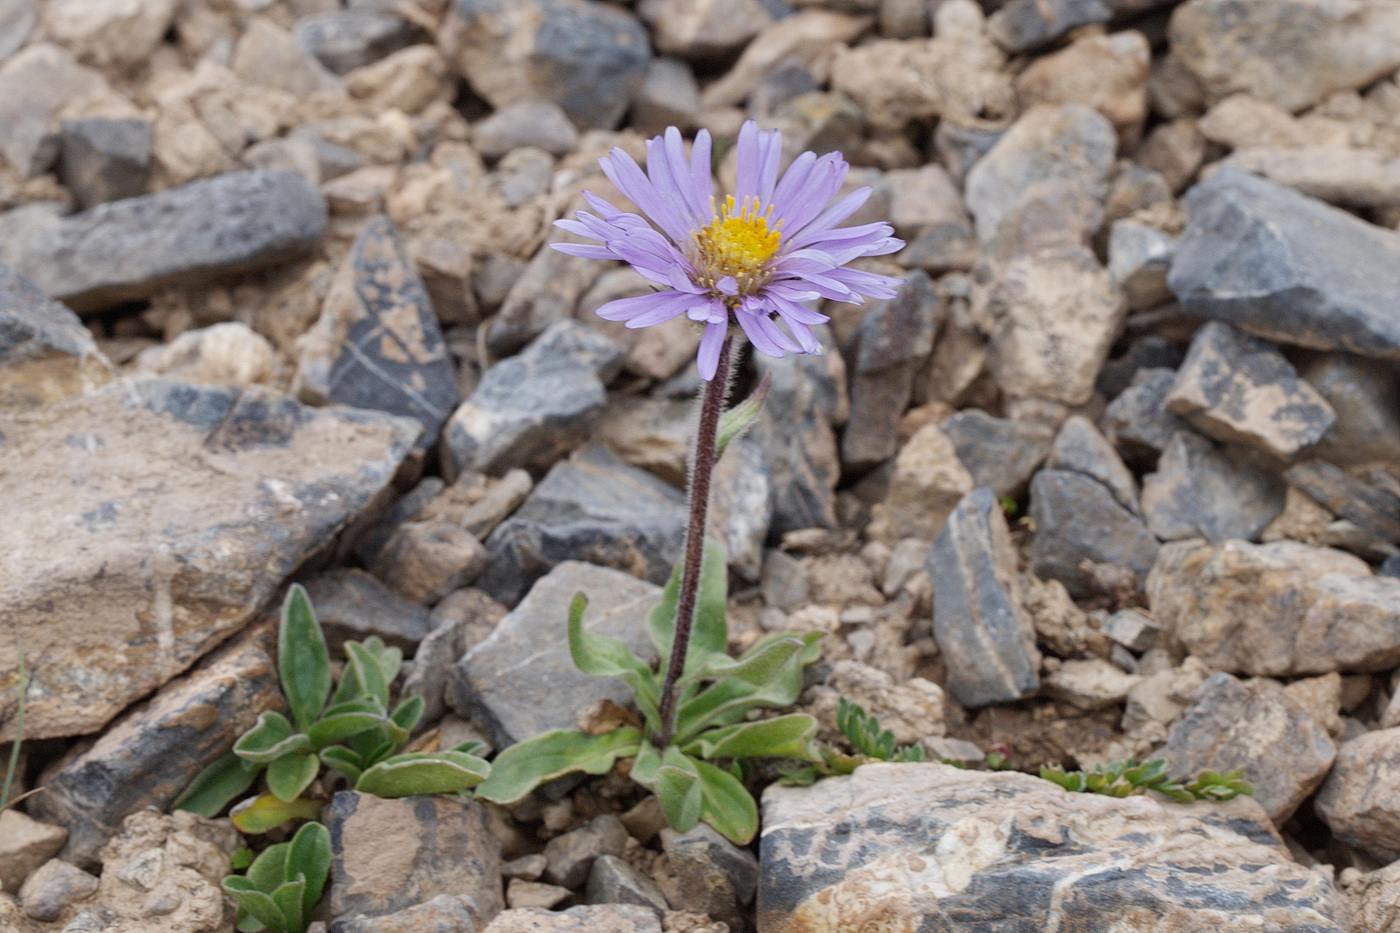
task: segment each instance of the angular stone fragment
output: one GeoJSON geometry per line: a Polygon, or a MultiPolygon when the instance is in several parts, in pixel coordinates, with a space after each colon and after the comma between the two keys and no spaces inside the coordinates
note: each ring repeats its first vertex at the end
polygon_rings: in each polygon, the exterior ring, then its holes
{"type": "Polygon", "coordinates": [[[1287,484],[1275,473],[1261,469],[1215,447],[1209,440],[1183,430],[1174,437],[1158,461],[1157,471],[1143,478],[1142,511],[1153,534],[1165,541],[1201,537],[1215,544],[1233,538],[1253,541],[1283,511],[1287,484]]]}
{"type": "Polygon", "coordinates": [[[1204,433],[1228,443],[1241,443],[1286,460],[1319,440],[1335,420],[1335,414],[1320,393],[1298,377],[1291,364],[1272,346],[1221,323],[1209,322],[1198,331],[1165,402],[1168,410],[1185,418],[1204,433]]]}
{"type": "Polygon", "coordinates": [[[522,99],[502,107],[475,126],[472,141],[474,146],[486,159],[498,158],[521,146],[534,146],[559,157],[578,148],[579,134],[560,105],[548,100],[522,99]]]}
{"type": "Polygon", "coordinates": [[[1320,145],[1284,148],[1259,145],[1238,149],[1223,162],[1332,204],[1354,208],[1369,209],[1392,207],[1400,202],[1400,162],[1372,149],[1351,149],[1320,145]]]}
{"type": "Polygon", "coordinates": [[[219,884],[231,871],[229,855],[241,844],[241,838],[227,820],[208,820],[183,810],[168,814],[152,808],[136,811],[123,820],[119,831],[101,850],[102,876],[97,894],[71,922],[72,930],[101,929],[117,931],[126,929],[183,931],[214,930],[231,921],[234,914],[219,884]],[[84,917],[105,920],[105,927],[87,926],[84,917]]]}
{"type": "Polygon", "coordinates": [[[591,904],[630,904],[649,908],[659,915],[670,909],[666,897],[651,879],[634,868],[621,857],[604,854],[595,860],[590,871],[586,891],[587,900],[591,904]]]}
{"type": "Polygon", "coordinates": [[[460,894],[439,894],[433,898],[392,913],[373,917],[359,915],[347,920],[337,920],[330,929],[337,933],[478,933],[487,923],[472,896],[460,894]]]}
{"type": "Polygon", "coordinates": [[[138,196],[145,193],[149,179],[153,137],[151,124],[144,120],[89,118],[65,122],[61,125],[61,148],[59,175],[64,184],[74,195],[81,209],[87,209],[102,203],[138,196]]]}
{"type": "Polygon", "coordinates": [[[483,804],[463,797],[443,795],[385,799],[353,791],[340,791],[333,796],[324,819],[331,833],[332,859],[329,898],[331,914],[339,917],[376,916],[393,913],[444,894],[469,896],[475,903],[477,914],[483,921],[495,916],[503,907],[500,873],[500,842],[489,832],[483,804]]]}
{"type": "Polygon", "coordinates": [[[274,640],[269,627],[260,627],[219,650],[193,671],[161,689],[151,700],[132,709],[97,738],[78,745],[46,771],[42,781],[47,790],[30,802],[30,809],[44,819],[69,828],[63,858],[79,863],[90,863],[128,814],[143,807],[167,808],[205,766],[229,751],[238,737],[253,726],[262,712],[284,707],[271,654],[274,640]]]}
{"type": "Polygon", "coordinates": [[[1372,576],[1369,566],[1358,558],[1333,549],[1312,547],[1287,540],[1257,546],[1236,540],[1213,546],[1195,539],[1165,545],[1146,585],[1153,613],[1162,626],[1212,669],[1253,675],[1274,676],[1386,670],[1400,661],[1400,580],[1372,576]]]}
{"type": "Polygon", "coordinates": [[[481,933],[662,933],[661,921],[650,909],[638,906],[609,904],[573,907],[561,912],[533,907],[503,911],[481,933]]]}
{"type": "Polygon", "coordinates": [[[825,73],[837,48],[850,42],[867,29],[872,22],[869,17],[850,16],[821,9],[802,9],[792,15],[777,20],[747,45],[731,69],[722,77],[705,87],[701,96],[702,110],[738,104],[744,101],[760,81],[783,62],[795,63],[825,73]]]}
{"type": "Polygon", "coordinates": [[[1167,280],[1185,310],[1202,317],[1224,321],[1258,336],[1317,349],[1333,349],[1400,360],[1400,235],[1367,223],[1344,211],[1227,165],[1190,190],[1186,199],[1189,219],[1167,280]]]}
{"type": "Polygon", "coordinates": [[[995,41],[1010,53],[1026,52],[1050,43],[1076,28],[1109,21],[1112,15],[1111,5],[1103,0],[1010,0],[988,20],[988,32],[995,41]]]}
{"type": "Polygon", "coordinates": [[[656,45],[661,52],[701,61],[729,55],[739,51],[765,27],[773,23],[774,17],[762,0],[652,0],[639,5],[639,15],[653,27],[656,45]]]}
{"type": "Polygon", "coordinates": [[[1178,239],[1156,228],[1125,219],[1113,223],[1109,237],[1108,258],[1109,273],[1122,291],[1129,310],[1140,310],[1154,307],[1171,301],[1172,295],[1166,281],[1178,239]]]}
{"type": "Polygon", "coordinates": [[[66,50],[48,43],[36,43],[0,63],[0,154],[22,178],[32,177],[46,170],[59,152],[55,121],[61,110],[72,101],[94,96],[109,88],[98,72],[78,64],[66,50]]]}
{"type": "Polygon", "coordinates": [[[1075,415],[1067,419],[1056,436],[1046,462],[1046,470],[1080,473],[1098,482],[1110,491],[1119,504],[1134,514],[1140,513],[1137,481],[1108,441],[1088,419],[1075,415]]]}
{"type": "Polygon", "coordinates": [[[97,891],[100,880],[69,862],[54,858],[31,874],[19,892],[20,904],[28,918],[42,922],[57,920],[67,907],[89,897],[97,891]]]}
{"type": "Polygon", "coordinates": [[[1165,805],[1143,795],[1119,799],[1095,794],[1069,794],[1040,778],[1012,772],[983,773],[934,763],[862,765],[852,776],[825,780],[805,789],[772,785],[764,792],[758,925],[759,933],[802,933],[813,930],[858,930],[873,917],[893,930],[1083,930],[1170,929],[1187,933],[1268,928],[1282,933],[1341,933],[1346,927],[1334,889],[1325,876],[1294,863],[1257,804],[1245,797],[1226,804],[1165,805]]]}
{"type": "Polygon", "coordinates": [[[586,676],[574,666],[568,652],[566,627],[569,604],[580,591],[590,600],[583,622],[587,630],[625,641],[639,656],[656,658],[645,628],[645,616],[660,598],[659,587],[607,568],[568,560],[540,580],[488,638],[465,655],[456,668],[447,695],[449,706],[483,726],[500,749],[552,729],[575,728],[577,711],[598,700],[609,699],[621,705],[630,702],[631,693],[623,682],[586,676]]]}
{"type": "Polygon", "coordinates": [[[1176,434],[1190,429],[1185,420],[1167,410],[1165,400],[1175,381],[1175,370],[1161,368],[1140,369],[1128,387],[1109,404],[1101,420],[1104,433],[1126,456],[1153,455],[1166,449],[1176,434]]]}
{"type": "Polygon", "coordinates": [[[711,497],[707,522],[707,535],[722,543],[730,566],[742,579],[752,582],[759,578],[763,557],[763,549],[772,522],[772,467],[757,444],[744,436],[730,443],[716,465],[712,480],[711,497]]]}
{"type": "MultiPolygon", "coordinates": [[[[351,409],[307,409],[289,397],[259,388],[205,388],[161,379],[118,384],[9,418],[0,450],[0,484],[25,489],[0,532],[0,549],[10,557],[0,568],[0,614],[15,622],[32,671],[26,738],[78,735],[98,729],[125,706],[170,680],[254,616],[288,574],[375,501],[388,485],[421,430],[415,422],[351,409]],[[44,457],[44,475],[36,479],[32,464],[44,457]],[[149,484],[159,476],[159,495],[149,484]]],[[[0,679],[14,675],[16,658],[13,640],[0,639],[0,679]]],[[[10,737],[9,725],[0,728],[0,742],[10,737]]]]}
{"type": "Polygon", "coordinates": [[[306,402],[346,405],[416,418],[426,429],[418,444],[424,449],[431,447],[458,400],[454,364],[446,346],[430,298],[392,221],[376,217],[361,231],[323,303],[317,325],[299,340],[299,361],[293,390],[306,402]]]}
{"type": "Polygon", "coordinates": [[[1080,103],[1094,108],[1113,124],[1124,148],[1135,146],[1140,137],[1147,110],[1146,80],[1151,57],[1149,42],[1139,31],[1127,30],[1107,35],[1086,35],[1061,50],[1036,59],[1016,79],[1017,96],[1021,105],[1080,103]]]}
{"type": "Polygon", "coordinates": [[[666,893],[674,909],[711,916],[729,924],[731,930],[743,927],[747,907],[754,899],[759,879],[759,863],[751,852],[732,843],[707,824],[699,823],[683,834],[666,827],[660,833],[663,850],[668,858],[672,874],[666,880],[675,882],[666,893]]]}
{"type": "Polygon", "coordinates": [[[605,814],[597,817],[581,828],[556,836],[547,843],[543,853],[547,859],[544,877],[548,882],[567,888],[578,888],[587,878],[595,859],[602,855],[621,856],[625,850],[628,834],[620,819],[614,814],[605,814]]]}
{"type": "Polygon", "coordinates": [[[1336,756],[1336,763],[1316,799],[1316,810],[1334,834],[1347,843],[1359,847],[1385,864],[1400,859],[1400,845],[1397,841],[1396,829],[1400,824],[1400,726],[1368,732],[1342,744],[1336,756]]]}
{"type": "Polygon", "coordinates": [[[1055,435],[1050,428],[1037,422],[996,418],[978,409],[965,409],[940,422],[940,427],[952,443],[958,459],[968,470],[975,486],[989,486],[997,496],[1020,496],[1031,476],[1047,455],[1055,435]]]}
{"type": "Polygon", "coordinates": [[[933,633],[948,664],[948,688],[963,705],[976,707],[1021,699],[1035,693],[1039,685],[1034,626],[1021,601],[1016,556],[1004,515],[993,492],[985,487],[970,492],[953,511],[928,556],[926,567],[934,586],[933,633]]]}
{"type": "Polygon", "coordinates": [[[342,90],[339,80],[296,40],[294,36],[267,17],[254,17],[242,33],[234,49],[230,65],[234,73],[246,84],[265,87],[298,96],[320,93],[339,94],[342,90]]]}
{"type": "Polygon", "coordinates": [[[46,824],[28,817],[17,809],[8,808],[0,812],[0,891],[17,892],[31,873],[57,855],[63,847],[69,832],[63,827],[46,824]]]}
{"type": "Polygon", "coordinates": [[[438,519],[403,523],[397,528],[376,556],[370,568],[389,588],[411,602],[426,605],[434,604],[451,592],[472,583],[481,572],[487,562],[487,553],[479,540],[460,526],[438,519]]]}
{"type": "Polygon", "coordinates": [[[1127,571],[1141,584],[1154,563],[1159,545],[1140,517],[1123,506],[1106,486],[1082,473],[1057,470],[1042,470],[1032,479],[1030,513],[1036,532],[1030,551],[1031,571],[1039,577],[1060,580],[1073,596],[1087,596],[1091,589],[1084,573],[1083,562],[1108,565],[1127,571]]]}
{"type": "Polygon", "coordinates": [[[1043,682],[1043,694],[1085,711],[1100,710],[1124,702],[1130,691],[1141,680],[1138,676],[1127,673],[1111,661],[1101,658],[1065,660],[1059,667],[1047,674],[1043,682]]]}
{"type": "Polygon", "coordinates": [[[302,255],[318,244],[327,220],[326,204],[319,191],[301,176],[290,172],[238,171],[149,195],[109,203],[63,218],[36,206],[0,215],[0,261],[11,265],[45,291],[82,313],[147,298],[167,286],[202,282],[214,276],[269,267],[302,255]]]}
{"type": "Polygon", "coordinates": [[[1393,544],[1400,543],[1400,496],[1357,479],[1332,464],[1319,460],[1311,460],[1292,466],[1285,474],[1290,483],[1338,516],[1353,523],[1366,533],[1393,544]]]}
{"type": "Polygon", "coordinates": [[[686,63],[677,59],[663,56],[652,59],[632,105],[630,120],[639,133],[647,137],[661,134],[670,126],[676,126],[685,131],[698,124],[700,113],[700,94],[698,82],[693,72],[686,63]]]}
{"type": "Polygon", "coordinates": [[[892,546],[900,539],[913,537],[931,540],[937,537],[949,515],[973,486],[972,477],[960,461],[952,443],[937,424],[928,424],[918,430],[904,445],[895,460],[886,498],[874,507],[868,533],[869,537],[892,546]]]}
{"type": "Polygon", "coordinates": [[[1226,673],[1215,673],[1206,680],[1192,707],[1171,726],[1164,754],[1171,775],[1193,776],[1208,769],[1222,772],[1241,768],[1254,789],[1253,798],[1267,811],[1275,826],[1280,827],[1325,778],[1336,755],[1336,747],[1325,729],[1275,681],[1264,678],[1242,682],[1226,673]]]}
{"type": "Polygon", "coordinates": [[[333,657],[348,640],[363,640],[372,636],[381,638],[386,644],[403,649],[409,657],[429,632],[429,611],[421,605],[407,600],[391,591],[365,571],[353,568],[338,568],[311,578],[304,583],[333,657]]]}
{"type": "Polygon", "coordinates": [[[98,350],[91,334],[71,310],[50,298],[26,278],[7,266],[0,264],[0,409],[36,407],[45,403],[85,392],[108,381],[111,376],[111,365],[98,350]]]}
{"type": "Polygon", "coordinates": [[[294,34],[299,44],[336,75],[344,75],[353,70],[373,63],[411,44],[414,40],[416,31],[411,23],[393,12],[354,8],[346,10],[336,10],[304,16],[297,21],[294,34]]]}
{"type": "Polygon", "coordinates": [[[1306,370],[1305,376],[1337,413],[1337,420],[1319,442],[1315,450],[1320,458],[1343,467],[1377,463],[1400,463],[1400,410],[1393,401],[1400,396],[1400,374],[1393,365],[1343,354],[1330,354],[1318,360],[1306,370]]]}
{"type": "Polygon", "coordinates": [[[620,370],[625,353],[622,347],[595,331],[575,321],[561,321],[542,334],[525,352],[497,363],[484,374],[476,390],[452,415],[445,428],[443,449],[444,473],[453,478],[461,469],[498,475],[518,466],[543,471],[584,439],[591,421],[602,413],[606,400],[605,384],[620,370]]]}
{"type": "Polygon", "coordinates": [[[591,445],[551,470],[514,514],[495,529],[485,542],[489,559],[480,584],[491,596],[509,604],[516,602],[533,583],[561,561],[581,560],[626,571],[637,577],[660,583],[666,581],[683,545],[685,521],[684,498],[680,491],[649,473],[626,464],[599,446],[591,445]]]}

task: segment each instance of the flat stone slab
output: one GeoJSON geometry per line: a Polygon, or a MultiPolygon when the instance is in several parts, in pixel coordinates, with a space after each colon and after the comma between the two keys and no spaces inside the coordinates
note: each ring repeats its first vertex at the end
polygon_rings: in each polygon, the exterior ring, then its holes
{"type": "Polygon", "coordinates": [[[0,261],[10,264],[50,295],[82,313],[147,298],[167,286],[202,282],[216,276],[268,267],[306,254],[319,242],[327,222],[327,206],[319,190],[304,178],[293,172],[253,170],[227,173],[157,193],[115,201],[65,218],[43,204],[18,208],[0,216],[0,261]]]}
{"type": "MultiPolygon", "coordinates": [[[[0,616],[23,643],[31,672],[26,739],[84,734],[99,729],[122,709],[179,674],[256,615],[291,571],[353,519],[385,489],[422,429],[415,421],[351,409],[310,409],[280,393],[259,388],[213,388],[162,380],[116,383],[93,393],[4,417],[0,456],[0,487],[10,490],[0,540],[0,616]]],[[[17,668],[14,639],[0,638],[0,682],[9,682],[17,668]]],[[[0,699],[0,722],[8,718],[12,690],[0,699]]],[[[12,726],[0,727],[0,742],[12,737],[12,726]]]]}

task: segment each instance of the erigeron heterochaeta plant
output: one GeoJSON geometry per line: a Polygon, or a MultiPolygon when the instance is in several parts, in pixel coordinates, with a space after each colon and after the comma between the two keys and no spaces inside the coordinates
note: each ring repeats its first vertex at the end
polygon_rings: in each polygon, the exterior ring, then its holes
{"type": "Polygon", "coordinates": [[[580,595],[572,604],[567,628],[572,659],[586,674],[622,678],[632,690],[644,724],[595,735],[569,729],[549,732],[503,750],[477,796],[503,803],[517,801],[543,782],[573,772],[604,774],[621,758],[633,758],[630,776],[657,793],[670,824],[681,832],[703,820],[736,842],[748,842],[757,830],[757,806],[743,783],[747,761],[763,756],[825,762],[813,740],[818,724],[804,713],[753,720],[754,713],[792,705],[802,687],[803,667],[817,658],[817,635],[783,634],[761,641],[736,660],[727,654],[726,560],[721,546],[704,538],[713,465],[727,443],[757,416],[762,396],[723,412],[738,335],[769,356],[822,352],[811,326],[829,319],[805,304],[822,298],[850,302],[893,297],[899,279],[845,267],[855,258],[888,254],[903,246],[886,223],[839,227],[870,195],[865,187],[834,201],[849,168],[839,154],[802,153],[780,178],[781,137],[747,122],[737,141],[737,190],[718,204],[713,194],[710,136],[701,130],[687,159],[677,128],[646,143],[647,172],[619,148],[600,161],[605,174],[646,216],[624,212],[587,191],[583,195],[596,214],[583,211],[557,225],[598,244],[559,243],[554,248],[571,255],[626,262],[659,288],[653,293],[606,303],[597,314],[635,329],[684,315],[704,327],[696,363],[704,383],[690,475],[688,528],[684,554],[647,626],[661,660],[655,669],[637,657],[622,642],[590,633],[582,625],[587,603],[580,595]]]}

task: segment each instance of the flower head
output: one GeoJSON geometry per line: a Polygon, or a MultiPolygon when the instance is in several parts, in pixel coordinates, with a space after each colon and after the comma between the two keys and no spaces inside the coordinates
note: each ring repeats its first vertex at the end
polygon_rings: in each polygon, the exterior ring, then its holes
{"type": "Polygon", "coordinates": [[[780,134],[761,130],[751,120],[743,125],[737,143],[737,190],[721,202],[715,199],[710,167],[711,141],[707,130],[698,132],[688,161],[676,127],[647,142],[647,172],[617,147],[600,161],[605,174],[646,216],[626,213],[585,190],[584,197],[597,214],[581,211],[555,224],[602,245],[559,243],[552,247],[570,255],[624,261],[661,288],[652,294],[609,302],[597,310],[598,316],[635,328],[660,323],[683,314],[705,326],[698,357],[699,372],[707,380],[713,378],[725,336],[736,323],[758,350],[776,358],[789,353],[819,353],[822,347],[809,328],[830,319],[803,303],[823,298],[860,304],[866,298],[893,298],[897,278],[844,267],[855,258],[892,253],[904,245],[885,222],[838,228],[869,198],[868,186],[833,201],[849,169],[839,153],[800,155],[779,180],[780,134]]]}

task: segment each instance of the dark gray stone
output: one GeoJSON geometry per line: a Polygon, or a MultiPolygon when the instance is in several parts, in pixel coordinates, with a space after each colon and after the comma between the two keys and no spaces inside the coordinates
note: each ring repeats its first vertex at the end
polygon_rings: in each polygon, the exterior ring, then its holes
{"type": "Polygon", "coordinates": [[[971,474],[975,485],[990,487],[997,496],[1018,496],[1024,491],[1031,476],[1044,460],[1056,434],[1051,428],[1037,422],[997,418],[977,409],[966,409],[958,412],[941,422],[941,427],[955,447],[958,458],[971,474]]]}
{"type": "Polygon", "coordinates": [[[1172,724],[1163,754],[1172,775],[1191,776],[1206,770],[1222,772],[1240,768],[1254,789],[1252,797],[1265,809],[1276,826],[1280,827],[1324,780],[1336,756],[1336,747],[1325,727],[1314,720],[1302,703],[1289,696],[1278,682],[1263,677],[1243,682],[1227,673],[1214,673],[1205,681],[1196,697],[1194,705],[1172,724]]]}
{"type": "Polygon", "coordinates": [[[628,833],[620,819],[614,813],[597,816],[584,826],[553,838],[544,847],[546,862],[544,877],[549,883],[566,888],[579,888],[588,878],[595,859],[604,855],[621,856],[626,848],[628,833]]]}
{"type": "Polygon", "coordinates": [[[992,129],[962,125],[952,120],[939,120],[933,134],[933,148],[952,179],[960,185],[964,182],[969,171],[987,152],[991,150],[1004,134],[1006,129],[992,129]]]}
{"type": "Polygon", "coordinates": [[[216,276],[265,268],[306,254],[319,242],[327,221],[327,207],[321,193],[303,177],[291,172],[235,171],[156,193],[109,203],[65,218],[40,205],[17,209],[0,216],[0,262],[8,262],[47,293],[80,312],[99,310],[126,302],[144,299],[171,285],[200,283],[216,276]]]}
{"type": "Polygon", "coordinates": [[[353,546],[353,553],[360,564],[368,566],[391,537],[399,526],[417,517],[448,485],[439,477],[424,477],[410,491],[396,499],[381,516],[358,535],[353,546]]]}
{"type": "Polygon", "coordinates": [[[1166,409],[1165,400],[1175,381],[1175,372],[1168,368],[1139,369],[1128,388],[1110,403],[1101,419],[1104,435],[1127,457],[1138,459],[1151,459],[1166,447],[1178,432],[1191,430],[1186,421],[1166,409]]]}
{"type": "Polygon", "coordinates": [[[576,321],[568,320],[554,324],[523,353],[499,362],[486,371],[473,394],[452,415],[445,428],[442,452],[444,472],[451,478],[464,469],[498,476],[517,466],[541,472],[584,440],[591,424],[603,412],[606,402],[605,384],[620,370],[626,354],[623,348],[600,333],[576,321]]]}
{"type": "Polygon", "coordinates": [[[1158,543],[1141,519],[1123,506],[1106,486],[1081,473],[1043,469],[1032,479],[1030,515],[1036,532],[1031,547],[1031,571],[1040,577],[1059,580],[1073,596],[1086,597],[1092,594],[1080,566],[1085,561],[1117,567],[1131,572],[1140,587],[1156,557],[1158,543]]]}
{"type": "Polygon", "coordinates": [[[110,374],[110,366],[98,350],[91,334],[78,317],[64,305],[51,299],[29,280],[8,267],[0,263],[0,408],[24,408],[36,406],[53,399],[79,393],[106,380],[110,374]]]}
{"type": "Polygon", "coordinates": [[[926,272],[914,271],[906,279],[895,298],[875,302],[862,318],[856,337],[858,347],[851,388],[851,411],[842,439],[842,463],[859,472],[893,457],[899,450],[898,424],[911,399],[918,364],[932,352],[933,342],[940,325],[944,305],[926,272]]]}
{"type": "Polygon", "coordinates": [[[729,565],[740,578],[753,583],[759,578],[763,557],[763,547],[767,539],[772,519],[772,466],[764,456],[762,449],[749,438],[741,437],[731,442],[716,466],[712,481],[707,527],[709,535],[723,544],[729,565]]]}
{"type": "Polygon", "coordinates": [[[576,714],[591,703],[608,698],[622,705],[631,701],[631,692],[622,681],[591,677],[580,672],[572,663],[567,644],[567,612],[574,595],[582,591],[590,601],[583,622],[587,630],[625,641],[638,655],[655,661],[656,655],[645,629],[645,616],[660,599],[660,588],[611,569],[572,561],[560,564],[540,580],[513,611],[499,623],[490,636],[466,654],[457,665],[447,691],[448,705],[481,725],[499,749],[553,729],[576,728],[576,714]]]}
{"type": "MultiPolygon", "coordinates": [[[[606,265],[590,258],[571,256],[547,247],[554,242],[586,243],[582,237],[552,227],[545,247],[538,250],[521,272],[508,259],[484,263],[477,286],[483,309],[500,308],[487,325],[487,345],[494,358],[500,358],[516,353],[557,322],[571,319],[580,300],[605,270],[606,265]],[[510,284],[503,300],[498,304],[493,293],[508,280],[510,284]],[[487,274],[495,272],[500,281],[495,281],[487,274]]],[[[583,208],[585,204],[578,201],[577,208],[583,208]]]]}
{"type": "Polygon", "coordinates": [[[1326,461],[1314,460],[1293,465],[1285,474],[1289,482],[1338,516],[1354,523],[1364,531],[1390,543],[1400,543],[1400,499],[1387,490],[1365,483],[1326,461]]]}
{"type": "Polygon", "coordinates": [[[295,26],[295,36],[301,47],[337,75],[343,75],[356,68],[371,64],[413,43],[419,34],[413,24],[391,12],[350,9],[314,14],[298,20],[295,26]]]}
{"type": "Polygon", "coordinates": [[[667,893],[673,908],[708,915],[729,924],[731,930],[743,930],[746,925],[746,907],[754,900],[759,880],[759,864],[757,858],[748,850],[735,845],[707,824],[699,823],[683,834],[664,827],[660,835],[663,850],[669,861],[675,887],[667,893]]]}
{"type": "Polygon", "coordinates": [[[987,32],[995,42],[1007,51],[1016,54],[1032,50],[1048,44],[1079,27],[1108,22],[1113,12],[1103,0],[1010,0],[988,19],[987,32]]]}
{"type": "Polygon", "coordinates": [[[346,641],[378,636],[387,644],[403,649],[410,658],[418,645],[429,632],[429,610],[394,593],[365,571],[353,568],[339,568],[311,578],[304,583],[332,654],[339,652],[346,641]]]}
{"type": "Polygon", "coordinates": [[[1400,234],[1373,226],[1348,213],[1227,165],[1190,190],[1186,199],[1190,217],[1167,280],[1185,310],[1203,317],[1227,322],[1256,335],[1313,348],[1344,350],[1364,355],[1400,359],[1400,234]]]}
{"type": "Polygon", "coordinates": [[[1173,295],[1165,284],[1177,238],[1154,227],[1127,218],[1112,224],[1109,240],[1107,268],[1123,292],[1130,311],[1152,308],[1170,301],[1173,295]]]}
{"type": "Polygon", "coordinates": [[[858,930],[868,917],[877,917],[885,929],[972,933],[1039,931],[1177,930],[1193,933],[1222,930],[1268,929],[1277,933],[1340,933],[1349,928],[1343,903],[1326,875],[1294,862],[1260,807],[1247,797],[1221,805],[1178,806],[1139,796],[1122,799],[1093,794],[1071,794],[1035,776],[1011,772],[978,772],[936,763],[864,765],[849,777],[824,780],[805,788],[770,785],[764,792],[758,927],[764,933],[803,933],[814,930],[858,930]]]}
{"type": "Polygon", "coordinates": [[[984,486],[967,495],[951,514],[929,553],[925,566],[933,585],[933,633],[948,667],[947,687],[963,705],[974,707],[1017,700],[1034,694],[1039,686],[1034,624],[1022,604],[1017,569],[1018,560],[1003,512],[993,492],[984,486]]]}
{"type": "Polygon", "coordinates": [[[284,708],[276,669],[271,658],[274,641],[269,627],[263,625],[211,655],[193,671],[170,684],[111,724],[99,738],[82,742],[54,764],[40,778],[45,791],[28,802],[29,810],[38,818],[67,827],[69,835],[61,857],[80,864],[91,863],[128,814],[149,805],[164,811],[180,794],[201,769],[229,751],[238,737],[253,726],[262,711],[284,708]]]}
{"type": "Polygon", "coordinates": [[[482,921],[487,923],[504,907],[500,871],[500,842],[489,832],[483,804],[454,794],[386,799],[354,791],[339,791],[332,798],[322,818],[331,835],[332,855],[329,900],[330,913],[338,918],[373,917],[400,912],[444,894],[471,898],[482,921]]]}
{"type": "Polygon", "coordinates": [[[1377,572],[1377,576],[1381,576],[1400,579],[1400,554],[1396,554],[1388,557],[1383,561],[1377,572]]]}
{"type": "Polygon", "coordinates": [[[1124,609],[1110,615],[1104,622],[1102,627],[1103,633],[1118,644],[1134,652],[1141,653],[1160,645],[1162,638],[1162,628],[1154,620],[1135,609],[1124,609]]]}
{"type": "Polygon", "coordinates": [[[1107,440],[1089,420],[1080,416],[1073,416],[1065,421],[1056,437],[1046,462],[1046,469],[1079,473],[1096,481],[1109,490],[1120,505],[1134,514],[1140,514],[1139,494],[1136,480],[1107,440]]]}
{"type": "Polygon", "coordinates": [[[1314,388],[1298,377],[1292,365],[1273,346],[1222,323],[1209,322],[1198,331],[1166,399],[1166,409],[1187,419],[1201,432],[1228,443],[1238,443],[1264,451],[1286,460],[1319,440],[1336,419],[1334,411],[1314,388]]]}
{"type": "Polygon", "coordinates": [[[393,913],[375,917],[358,916],[347,920],[337,920],[330,925],[330,933],[478,933],[488,922],[481,914],[471,896],[442,894],[423,902],[393,913]]]}
{"type": "Polygon", "coordinates": [[[472,142],[475,149],[488,159],[495,159],[523,146],[533,146],[557,156],[572,152],[578,148],[579,134],[561,107],[550,100],[524,99],[502,107],[474,127],[472,142]]]}
{"type": "Polygon", "coordinates": [[[665,896],[652,880],[618,856],[605,854],[598,857],[593,863],[588,879],[585,896],[589,904],[628,904],[649,908],[660,916],[670,908],[665,896]]]}
{"type": "Polygon", "coordinates": [[[746,105],[749,117],[756,120],[762,120],[773,116],[787,102],[804,94],[821,90],[822,85],[803,62],[794,58],[790,58],[774,66],[761,77],[748,96],[746,105]]]}
{"type": "Polygon", "coordinates": [[[1318,360],[1304,371],[1306,378],[1326,400],[1337,415],[1337,420],[1318,443],[1315,452],[1320,458],[1343,467],[1371,464],[1400,462],[1400,387],[1400,370],[1392,364],[1343,354],[1329,354],[1318,360]]]}
{"type": "Polygon", "coordinates": [[[44,922],[57,920],[70,905],[89,897],[98,891],[99,878],[61,859],[52,859],[31,874],[19,891],[19,903],[28,919],[44,922]]]}
{"type": "Polygon", "coordinates": [[[1154,334],[1146,334],[1132,341],[1124,355],[1108,361],[1102,369],[1096,382],[1096,387],[1107,399],[1114,399],[1129,387],[1139,372],[1146,369],[1161,368],[1175,370],[1184,358],[1182,353],[1170,340],[1154,334]]]}
{"type": "Polygon", "coordinates": [[[62,122],[59,176],[64,185],[72,192],[80,208],[87,209],[106,202],[139,196],[145,192],[149,181],[153,135],[151,123],[140,119],[120,119],[89,118],[62,122]]]}
{"type": "Polygon", "coordinates": [[[370,221],[360,233],[322,305],[321,317],[311,335],[303,341],[295,383],[297,393],[306,401],[346,405],[415,418],[426,428],[419,442],[420,451],[431,447],[458,400],[454,365],[426,290],[392,221],[382,217],[370,221]]]}
{"type": "Polygon", "coordinates": [[[1165,541],[1201,536],[1215,544],[1231,538],[1254,540],[1283,510],[1287,485],[1278,474],[1253,466],[1237,454],[1232,456],[1198,435],[1184,431],[1175,436],[1159,460],[1157,471],[1143,478],[1142,511],[1153,534],[1165,541]]]}
{"type": "Polygon", "coordinates": [[[555,465],[516,512],[494,530],[485,543],[490,557],[480,587],[500,601],[513,605],[537,579],[561,561],[580,560],[625,571],[637,577],[663,584],[683,547],[686,517],[683,493],[653,475],[620,460],[599,445],[589,445],[567,461],[555,465]]]}

